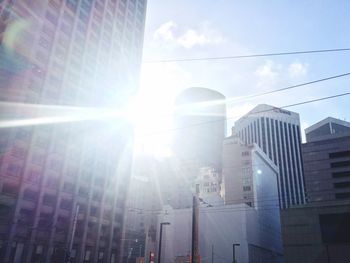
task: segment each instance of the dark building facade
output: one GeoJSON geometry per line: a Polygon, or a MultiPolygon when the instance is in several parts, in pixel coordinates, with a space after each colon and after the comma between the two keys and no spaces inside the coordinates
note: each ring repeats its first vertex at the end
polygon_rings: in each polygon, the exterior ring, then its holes
{"type": "Polygon", "coordinates": [[[307,142],[302,145],[303,162],[305,174],[305,178],[306,192],[309,204],[301,207],[295,207],[282,211],[282,229],[284,245],[285,262],[314,262],[319,263],[338,262],[336,263],[348,262],[350,257],[350,207],[350,136],[349,131],[350,123],[332,118],[327,118],[306,129],[306,134],[307,142]]]}
{"type": "Polygon", "coordinates": [[[304,164],[306,189],[309,202],[319,202],[324,201],[350,199],[350,123],[332,118],[328,118],[306,129],[306,134],[307,142],[302,145],[302,149],[304,164]]]}
{"type": "Polygon", "coordinates": [[[121,254],[120,242],[122,234],[126,191],[129,179],[132,154],[133,127],[125,118],[109,120],[103,117],[90,118],[98,107],[111,107],[116,111],[122,109],[136,91],[141,57],[146,6],[146,0],[79,0],[19,1],[5,0],[0,2],[0,184],[0,262],[63,262],[64,257],[70,256],[72,262],[118,262],[121,254]]]}
{"type": "Polygon", "coordinates": [[[298,207],[291,208],[281,211],[282,231],[284,251],[284,263],[327,263],[331,262],[342,263],[348,263],[350,256],[350,203],[347,201],[339,201],[337,202],[326,202],[310,204],[298,207]]]}

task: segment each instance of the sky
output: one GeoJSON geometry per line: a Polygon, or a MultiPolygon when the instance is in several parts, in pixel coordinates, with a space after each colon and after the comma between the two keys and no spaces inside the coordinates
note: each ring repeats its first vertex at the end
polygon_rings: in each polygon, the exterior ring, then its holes
{"type": "MultiPolygon", "coordinates": [[[[350,47],[350,36],[349,32],[350,20],[350,1],[315,1],[311,0],[293,1],[270,0],[266,1],[202,0],[149,0],[147,9],[141,81],[140,97],[146,110],[153,116],[158,114],[153,123],[144,128],[150,134],[171,126],[168,115],[175,97],[182,90],[189,87],[204,87],[219,91],[229,99],[267,91],[331,76],[350,72],[350,51],[341,52],[253,58],[230,60],[160,63],[148,63],[157,60],[242,55],[268,53],[325,49],[346,48],[350,47]]],[[[264,103],[276,106],[282,106],[327,96],[349,92],[350,76],[345,77],[253,99],[237,102],[233,101],[227,104],[228,131],[235,120],[258,104],[264,103]]],[[[288,109],[300,113],[302,129],[307,127],[329,116],[342,119],[350,120],[350,95],[340,98],[294,107],[288,109]]],[[[158,133],[156,138],[167,137],[166,133],[158,133]]]]}

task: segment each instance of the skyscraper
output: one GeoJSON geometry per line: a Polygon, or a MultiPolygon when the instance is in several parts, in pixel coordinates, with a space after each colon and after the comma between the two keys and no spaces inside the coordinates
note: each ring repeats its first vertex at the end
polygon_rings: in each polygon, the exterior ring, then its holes
{"type": "Polygon", "coordinates": [[[169,199],[169,204],[175,208],[183,208],[192,206],[192,195],[194,191],[195,180],[200,174],[200,170],[204,167],[211,168],[220,174],[221,172],[222,150],[222,142],[225,136],[226,118],[226,106],[224,102],[225,97],[220,93],[210,89],[197,87],[193,87],[185,90],[176,97],[174,119],[175,127],[173,147],[173,164],[167,173],[171,178],[164,180],[164,187],[171,182],[172,186],[170,190],[166,192],[165,200],[169,199]]]}
{"type": "Polygon", "coordinates": [[[305,204],[305,191],[301,149],[300,119],[298,114],[293,112],[263,104],[257,106],[247,114],[235,122],[234,131],[246,144],[254,143],[258,144],[263,151],[279,168],[278,185],[280,204],[280,208],[286,208],[293,205],[305,204]]]}
{"type": "Polygon", "coordinates": [[[109,107],[116,111],[122,109],[136,91],[141,57],[146,6],[146,0],[80,0],[19,1],[5,0],[0,2],[0,95],[1,105],[0,154],[0,222],[0,255],[4,262],[60,262],[69,254],[72,262],[117,262],[120,251],[119,247],[123,224],[125,193],[131,163],[132,127],[128,120],[98,118],[88,121],[95,109],[109,107]],[[81,122],[58,123],[75,119],[81,122]],[[71,119],[78,113],[79,117],[71,119]],[[30,124],[44,124],[37,126],[30,124]]]}
{"type": "Polygon", "coordinates": [[[226,107],[224,102],[225,98],[223,95],[216,91],[204,88],[195,87],[184,90],[176,99],[175,122],[176,130],[174,144],[174,151],[178,158],[186,162],[191,161],[197,162],[202,167],[211,167],[217,170],[221,171],[222,142],[225,136],[226,118],[226,107]]]}

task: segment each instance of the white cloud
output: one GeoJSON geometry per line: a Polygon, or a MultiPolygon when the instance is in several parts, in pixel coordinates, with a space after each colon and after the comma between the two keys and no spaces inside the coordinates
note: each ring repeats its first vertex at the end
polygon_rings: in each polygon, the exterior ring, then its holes
{"type": "Polygon", "coordinates": [[[161,41],[173,41],[175,37],[174,38],[174,33],[173,33],[177,26],[174,21],[168,21],[160,26],[154,33],[154,40],[161,41]]]}
{"type": "Polygon", "coordinates": [[[289,64],[288,70],[289,76],[292,78],[296,78],[305,76],[308,72],[308,64],[304,63],[296,62],[289,64]]]}
{"type": "Polygon", "coordinates": [[[272,86],[276,84],[277,80],[280,75],[280,70],[281,72],[282,67],[280,64],[276,64],[276,63],[270,60],[267,60],[263,65],[259,66],[255,72],[255,75],[258,77],[258,81],[257,86],[259,87],[272,86]]]}
{"type": "Polygon", "coordinates": [[[181,47],[188,49],[190,49],[196,46],[214,45],[222,43],[225,41],[225,38],[218,32],[210,27],[209,23],[204,23],[197,29],[189,28],[185,29],[181,29],[176,23],[172,21],[168,21],[160,26],[154,33],[153,42],[158,46],[162,46],[167,45],[168,48],[181,47]]]}

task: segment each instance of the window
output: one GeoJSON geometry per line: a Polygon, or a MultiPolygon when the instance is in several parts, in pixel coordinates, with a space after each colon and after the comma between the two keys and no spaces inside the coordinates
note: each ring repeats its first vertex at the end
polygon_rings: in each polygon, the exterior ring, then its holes
{"type": "Polygon", "coordinates": [[[34,201],[37,201],[38,199],[38,192],[30,189],[25,189],[23,195],[23,199],[34,201]]]}
{"type": "Polygon", "coordinates": [[[19,176],[19,174],[21,170],[21,166],[18,164],[14,163],[10,163],[7,168],[7,174],[11,175],[12,176],[19,176]]]}
{"type": "Polygon", "coordinates": [[[344,151],[340,152],[330,153],[329,156],[330,159],[339,158],[346,157],[350,157],[350,151],[344,151]]]}
{"type": "Polygon", "coordinates": [[[59,185],[59,181],[58,177],[51,177],[49,178],[48,179],[46,185],[47,186],[51,188],[57,189],[59,185]]]}
{"type": "Polygon", "coordinates": [[[28,173],[27,174],[27,178],[26,176],[27,181],[29,181],[35,183],[39,182],[41,177],[40,171],[35,169],[30,169],[28,173]]]}
{"type": "Polygon", "coordinates": [[[60,204],[60,208],[68,210],[71,210],[72,206],[72,200],[62,199],[60,204]]]}
{"type": "Polygon", "coordinates": [[[335,188],[349,188],[350,186],[350,182],[337,182],[339,183],[335,183],[333,184],[335,188]]]}
{"type": "Polygon", "coordinates": [[[2,193],[13,196],[17,196],[17,195],[19,191],[19,185],[8,183],[4,183],[3,186],[2,193]]]}
{"type": "Polygon", "coordinates": [[[98,216],[98,212],[99,212],[97,207],[91,207],[90,214],[92,216],[98,216]]]}
{"type": "Polygon", "coordinates": [[[350,192],[345,192],[347,193],[336,193],[335,196],[336,199],[349,199],[350,197],[350,192]]]}
{"type": "Polygon", "coordinates": [[[343,161],[341,162],[337,162],[331,163],[331,167],[333,168],[344,167],[349,167],[350,165],[350,161],[343,161]]]}
{"type": "Polygon", "coordinates": [[[47,194],[45,194],[43,198],[43,204],[47,205],[52,206],[55,204],[56,200],[56,196],[51,195],[47,194]]]}
{"type": "Polygon", "coordinates": [[[251,191],[251,186],[243,186],[243,191],[251,191]]]}
{"type": "Polygon", "coordinates": [[[71,183],[65,182],[63,187],[63,191],[70,193],[72,193],[74,190],[74,185],[71,183]]]}
{"type": "Polygon", "coordinates": [[[350,177],[350,171],[346,171],[342,172],[336,172],[332,173],[332,177],[334,178],[349,177],[350,177]]]}

